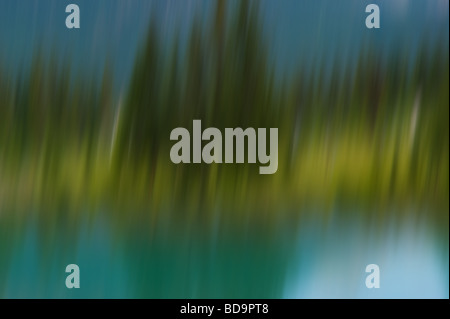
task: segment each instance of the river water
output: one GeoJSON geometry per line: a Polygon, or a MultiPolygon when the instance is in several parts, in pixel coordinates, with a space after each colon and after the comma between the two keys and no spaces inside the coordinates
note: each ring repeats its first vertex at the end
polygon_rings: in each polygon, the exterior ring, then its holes
{"type": "Polygon", "coordinates": [[[212,227],[160,221],[156,227],[148,227],[146,221],[131,224],[114,222],[104,214],[95,214],[91,218],[76,223],[65,220],[52,225],[36,216],[18,224],[17,219],[3,220],[0,225],[0,297],[5,298],[449,298],[449,270],[448,237],[436,235],[426,223],[401,223],[389,222],[374,228],[370,223],[344,221],[332,216],[326,221],[310,218],[296,224],[287,221],[272,224],[270,231],[257,225],[212,227]],[[69,289],[65,287],[66,266],[73,263],[80,267],[80,289],[69,289]],[[368,289],[365,284],[367,264],[378,264],[380,271],[380,288],[368,289]]]}

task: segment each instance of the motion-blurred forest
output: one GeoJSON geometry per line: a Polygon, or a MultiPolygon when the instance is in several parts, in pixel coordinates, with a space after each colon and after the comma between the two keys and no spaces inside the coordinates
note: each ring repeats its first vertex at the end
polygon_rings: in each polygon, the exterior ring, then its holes
{"type": "Polygon", "coordinates": [[[270,219],[285,210],[301,214],[302,209],[316,207],[324,216],[335,207],[354,208],[361,214],[370,213],[382,221],[390,210],[401,216],[427,211],[428,217],[448,233],[449,180],[449,54],[447,45],[423,43],[419,55],[413,56],[402,47],[385,57],[380,49],[369,44],[363,47],[358,58],[347,62],[348,67],[342,68],[338,57],[330,73],[323,67],[307,73],[300,59],[295,77],[278,80],[268,55],[270,44],[263,36],[256,3],[243,1],[233,11],[222,1],[218,1],[214,17],[206,29],[199,23],[193,23],[186,48],[175,38],[168,52],[155,25],[150,24],[147,36],[138,54],[129,86],[122,93],[113,92],[114,69],[106,64],[100,83],[88,75],[75,77],[69,61],[58,63],[58,51],[49,56],[37,50],[31,66],[18,75],[5,72],[4,64],[0,60],[0,215],[25,214],[31,210],[44,210],[49,217],[56,211],[75,218],[87,210],[106,207],[119,216],[150,209],[155,216],[165,208],[181,207],[188,217],[209,219],[209,212],[218,208],[228,212],[229,218],[239,220],[252,214],[261,220],[270,219]],[[169,139],[171,130],[179,126],[192,130],[192,119],[201,119],[203,128],[213,126],[222,130],[226,127],[277,127],[279,131],[278,172],[273,175],[258,175],[257,164],[172,164],[168,153],[174,142],[169,139]]]}

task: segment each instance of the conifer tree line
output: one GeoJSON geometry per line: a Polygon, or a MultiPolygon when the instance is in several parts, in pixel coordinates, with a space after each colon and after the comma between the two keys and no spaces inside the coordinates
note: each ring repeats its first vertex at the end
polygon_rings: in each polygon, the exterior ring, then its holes
{"type": "Polygon", "coordinates": [[[30,202],[118,200],[153,202],[168,200],[183,202],[195,193],[198,199],[217,195],[219,189],[223,196],[238,197],[232,189],[243,180],[249,182],[242,189],[249,201],[290,199],[294,201],[315,200],[322,203],[334,199],[407,203],[411,201],[436,204],[439,216],[448,205],[448,130],[449,80],[448,47],[443,43],[423,44],[410,64],[410,52],[400,48],[383,57],[381,48],[364,46],[356,60],[347,61],[351,68],[337,67],[342,62],[337,59],[329,72],[324,66],[308,74],[301,59],[296,66],[295,76],[279,78],[269,55],[270,43],[264,35],[257,2],[241,1],[233,6],[218,0],[207,28],[197,19],[192,24],[186,46],[181,48],[179,37],[175,36],[168,52],[154,22],[150,22],[147,34],[138,51],[129,84],[117,100],[113,85],[114,69],[106,64],[99,82],[88,75],[75,76],[69,60],[57,64],[57,52],[47,55],[37,49],[29,69],[15,74],[7,73],[4,63],[0,60],[0,206],[19,199],[30,202]],[[204,127],[279,127],[279,171],[271,178],[258,176],[252,165],[208,165],[176,166],[169,161],[170,131],[176,127],[190,128],[194,119],[201,119],[204,127]]]}

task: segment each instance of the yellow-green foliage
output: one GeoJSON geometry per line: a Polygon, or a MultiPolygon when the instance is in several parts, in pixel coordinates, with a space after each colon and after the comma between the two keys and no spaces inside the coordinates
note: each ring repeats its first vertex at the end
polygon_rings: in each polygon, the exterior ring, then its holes
{"type": "Polygon", "coordinates": [[[135,63],[135,69],[123,100],[117,102],[112,91],[113,70],[106,68],[101,84],[70,76],[70,68],[59,69],[53,61],[37,54],[28,75],[16,82],[0,72],[0,214],[6,212],[6,207],[24,211],[32,208],[65,209],[76,216],[85,207],[150,208],[156,216],[161,207],[180,207],[193,214],[212,212],[218,207],[233,211],[260,214],[277,214],[283,207],[300,208],[306,206],[328,208],[340,205],[371,208],[377,211],[390,207],[431,206],[434,214],[448,219],[449,168],[448,163],[448,88],[449,82],[448,47],[423,48],[411,67],[403,62],[410,58],[405,52],[394,52],[384,63],[375,49],[362,51],[354,71],[332,68],[328,82],[321,74],[314,79],[303,73],[301,60],[297,77],[284,79],[283,86],[275,79],[256,10],[243,2],[228,14],[223,6],[217,7],[215,22],[204,32],[194,23],[186,52],[181,52],[175,39],[170,55],[164,52],[155,27],[151,27],[135,63]],[[223,127],[279,127],[279,172],[269,176],[259,176],[256,167],[249,164],[173,165],[169,159],[170,131],[176,127],[188,127],[193,119],[201,119],[205,126],[223,127]]]}

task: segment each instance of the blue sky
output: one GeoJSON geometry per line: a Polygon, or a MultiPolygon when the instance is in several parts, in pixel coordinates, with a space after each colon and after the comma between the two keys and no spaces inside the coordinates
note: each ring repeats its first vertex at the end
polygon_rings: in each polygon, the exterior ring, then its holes
{"type": "MultiPolygon", "coordinates": [[[[187,36],[190,23],[195,15],[211,20],[212,1],[194,0],[67,0],[0,0],[0,60],[14,71],[27,67],[35,50],[39,47],[46,49],[54,48],[59,55],[70,57],[76,69],[96,72],[102,70],[107,57],[113,62],[119,87],[127,82],[137,50],[145,36],[150,19],[155,19],[163,37],[170,40],[175,29],[181,30],[182,39],[187,36]],[[81,30],[70,30],[65,27],[65,6],[70,3],[78,4],[81,12],[81,30]]],[[[346,58],[355,56],[363,46],[372,43],[387,52],[395,46],[414,51],[424,39],[444,41],[448,47],[449,20],[447,0],[344,0],[340,1],[322,0],[261,0],[260,7],[265,36],[270,44],[271,56],[280,73],[292,71],[301,62],[309,67],[319,60],[331,63],[337,55],[346,58]],[[371,31],[365,27],[365,6],[370,3],[378,4],[381,12],[381,29],[371,31]]]]}

